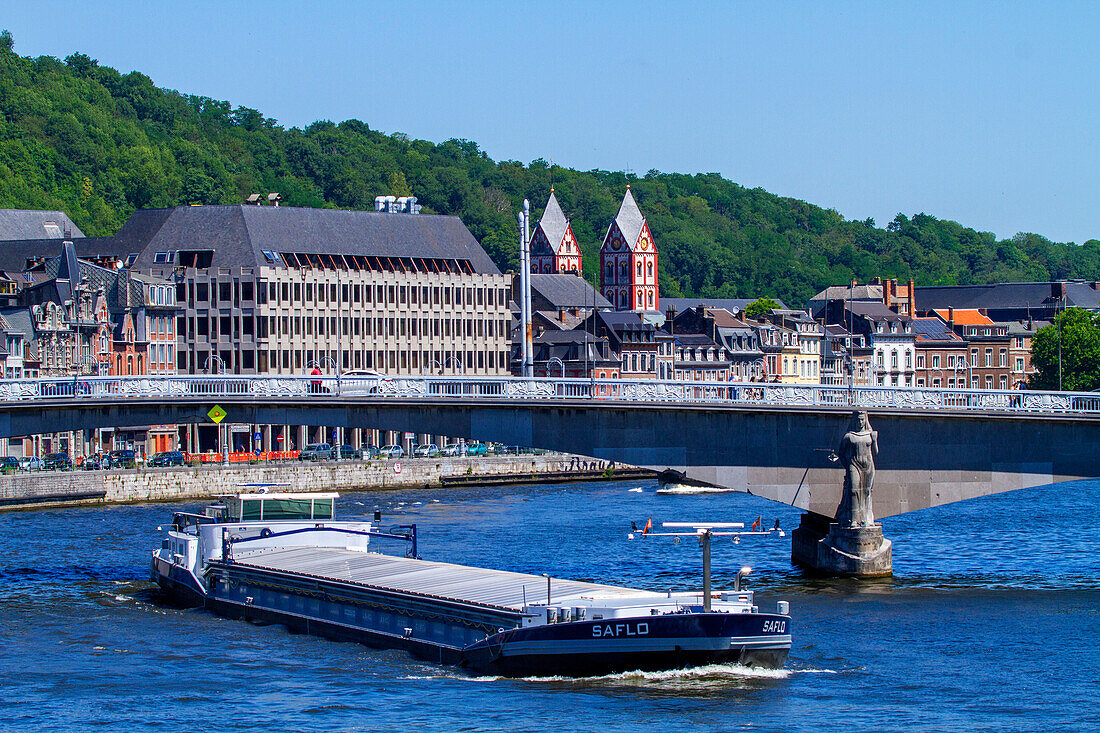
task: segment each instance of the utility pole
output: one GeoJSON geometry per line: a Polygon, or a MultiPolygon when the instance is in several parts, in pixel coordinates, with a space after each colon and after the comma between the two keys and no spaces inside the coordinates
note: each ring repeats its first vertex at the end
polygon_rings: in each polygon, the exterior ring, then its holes
{"type": "Polygon", "coordinates": [[[523,211],[517,215],[520,238],[521,252],[520,292],[519,296],[521,316],[521,375],[525,377],[533,377],[533,348],[532,339],[530,279],[531,270],[530,255],[530,231],[529,227],[530,211],[529,200],[525,199],[523,203],[523,211]]]}
{"type": "MultiPolygon", "coordinates": [[[[1063,290],[1061,301],[1061,313],[1056,315],[1056,320],[1058,328],[1058,373],[1059,377],[1058,382],[1058,388],[1061,392],[1063,388],[1062,344],[1062,325],[1061,321],[1065,311],[1065,295],[1063,290]]],[[[1064,284],[1061,286],[1064,288],[1064,284]]]]}

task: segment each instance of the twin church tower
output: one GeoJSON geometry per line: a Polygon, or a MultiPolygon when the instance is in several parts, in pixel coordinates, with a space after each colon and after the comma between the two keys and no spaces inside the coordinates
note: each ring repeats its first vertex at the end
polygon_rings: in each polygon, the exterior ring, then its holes
{"type": "MultiPolygon", "coordinates": [[[[600,291],[619,311],[659,311],[658,264],[656,246],[647,224],[628,186],[618,212],[608,228],[600,248],[600,291]]],[[[531,269],[533,273],[554,273],[581,272],[581,253],[569,222],[551,189],[549,200],[531,240],[531,269]]]]}

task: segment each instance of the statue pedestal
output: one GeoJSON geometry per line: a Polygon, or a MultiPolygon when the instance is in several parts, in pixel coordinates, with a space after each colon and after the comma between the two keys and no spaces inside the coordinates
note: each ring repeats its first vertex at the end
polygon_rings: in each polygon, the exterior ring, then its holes
{"type": "Polygon", "coordinates": [[[865,527],[842,527],[828,518],[813,514],[804,514],[799,527],[792,532],[792,562],[806,568],[823,574],[867,578],[890,576],[892,572],[892,546],[890,541],[884,538],[881,523],[865,527]]]}

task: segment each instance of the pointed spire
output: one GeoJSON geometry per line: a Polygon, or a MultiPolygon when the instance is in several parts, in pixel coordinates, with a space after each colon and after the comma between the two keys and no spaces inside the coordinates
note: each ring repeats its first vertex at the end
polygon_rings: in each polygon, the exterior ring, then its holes
{"type": "Polygon", "coordinates": [[[538,226],[542,229],[543,233],[553,250],[557,252],[564,238],[569,225],[569,221],[560,206],[552,188],[549,198],[538,226]]]}
{"type": "Polygon", "coordinates": [[[79,263],[75,250],[75,244],[71,241],[63,241],[63,251],[60,260],[56,277],[59,279],[66,279],[75,284],[80,282],[79,263]]]}
{"type": "Polygon", "coordinates": [[[645,218],[642,214],[635,200],[628,184],[621,206],[615,218],[615,222],[627,243],[627,246],[633,248],[641,233],[645,218]]]}

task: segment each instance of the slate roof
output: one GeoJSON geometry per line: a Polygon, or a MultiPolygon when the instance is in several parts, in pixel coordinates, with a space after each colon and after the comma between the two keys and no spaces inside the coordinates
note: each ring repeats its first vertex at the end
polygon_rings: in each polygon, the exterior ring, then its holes
{"type": "Polygon", "coordinates": [[[537,226],[542,229],[543,233],[553,249],[556,253],[564,237],[569,226],[569,222],[559,204],[552,189],[548,201],[542,216],[537,226]]]}
{"type": "Polygon", "coordinates": [[[947,323],[939,318],[918,318],[912,319],[912,329],[916,341],[953,341],[962,342],[961,338],[949,327],[947,323]]]}
{"type": "MultiPolygon", "coordinates": [[[[0,269],[9,272],[19,272],[25,269],[29,260],[39,261],[58,256],[62,253],[63,239],[35,238],[5,241],[0,242],[0,269]]],[[[121,246],[111,237],[73,238],[77,254],[80,258],[91,258],[113,256],[122,259],[131,251],[121,246]]]]}
{"type": "MultiPolygon", "coordinates": [[[[919,310],[945,309],[949,307],[962,308],[1000,309],[1033,307],[1038,309],[1061,303],[1055,294],[1060,282],[1005,283],[986,285],[952,286],[916,286],[916,302],[919,310]]],[[[1079,307],[1095,310],[1100,309],[1100,292],[1086,282],[1064,282],[1067,307],[1079,307]]]]}
{"type": "Polygon", "coordinates": [[[0,209],[0,241],[43,239],[58,239],[84,236],[80,229],[73,223],[66,213],[60,211],[7,209],[0,209]]]}
{"type": "Polygon", "coordinates": [[[881,302],[883,298],[883,290],[882,285],[862,284],[853,287],[845,286],[831,286],[819,292],[810,299],[811,302],[833,300],[873,300],[881,302]]]}
{"type": "Polygon", "coordinates": [[[161,264],[153,262],[155,252],[187,250],[214,250],[211,268],[250,266],[283,267],[282,263],[268,263],[263,251],[468,260],[476,273],[499,274],[499,269],[457,216],[398,214],[382,212],[239,205],[187,206],[165,209],[139,210],[132,215],[115,237],[121,245],[141,252],[133,267],[148,270],[161,264]]]}
{"type": "Polygon", "coordinates": [[[850,302],[847,307],[854,313],[863,316],[875,321],[911,321],[912,319],[907,316],[901,315],[891,310],[881,303],[871,302],[850,302]]]}
{"type": "Polygon", "coordinates": [[[633,248],[641,233],[645,220],[637,204],[629,187],[628,186],[619,210],[614,220],[627,243],[627,246],[633,248]]]}
{"type": "MultiPolygon", "coordinates": [[[[677,298],[661,297],[661,306],[665,310],[672,306],[679,314],[697,306],[702,305],[708,308],[721,309],[732,312],[741,312],[757,298],[677,298]]],[[[775,299],[781,309],[786,309],[786,305],[782,301],[775,299]]]]}
{"type": "Polygon", "coordinates": [[[572,274],[538,274],[532,273],[530,277],[533,297],[538,295],[553,309],[561,310],[583,308],[612,309],[613,305],[583,278],[572,274]]]}

